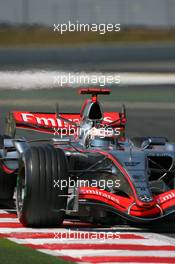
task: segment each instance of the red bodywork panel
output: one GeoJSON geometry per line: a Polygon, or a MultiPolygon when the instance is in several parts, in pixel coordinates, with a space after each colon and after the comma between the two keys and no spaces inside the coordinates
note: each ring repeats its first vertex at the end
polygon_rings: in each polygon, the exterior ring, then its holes
{"type": "Polygon", "coordinates": [[[128,197],[128,198],[117,195],[103,190],[99,190],[98,188],[90,187],[82,187],[79,192],[80,198],[80,199],[84,199],[100,201],[100,202],[105,203],[113,207],[122,212],[123,212],[127,213],[130,206],[133,205],[131,208],[130,213],[131,216],[140,217],[155,217],[166,210],[174,206],[175,200],[175,189],[166,192],[155,196],[154,198],[154,202],[153,206],[147,207],[142,207],[134,203],[135,200],[134,197],[128,197]]]}
{"type": "MultiPolygon", "coordinates": [[[[56,129],[59,134],[59,129],[68,129],[71,133],[68,135],[76,133],[76,126],[70,123],[64,121],[58,118],[57,118],[55,113],[47,113],[25,112],[12,112],[13,117],[17,128],[36,130],[37,131],[51,133],[55,133],[56,129]]],[[[116,112],[105,112],[104,115],[104,119],[102,123],[103,124],[109,124],[115,120],[119,120],[113,126],[114,128],[118,128],[122,131],[124,131],[125,127],[125,125],[126,119],[120,120],[120,113],[116,112]]],[[[59,116],[65,119],[69,119],[69,120],[79,124],[81,120],[80,114],[78,113],[73,113],[67,114],[62,112],[59,116]]]]}

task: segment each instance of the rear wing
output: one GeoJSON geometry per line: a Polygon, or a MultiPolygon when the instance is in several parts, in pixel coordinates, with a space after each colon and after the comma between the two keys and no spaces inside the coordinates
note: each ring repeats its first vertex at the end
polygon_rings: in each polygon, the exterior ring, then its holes
{"type": "MultiPolygon", "coordinates": [[[[6,134],[12,137],[15,137],[16,129],[23,129],[32,130],[40,132],[53,134],[56,135],[60,135],[63,131],[65,135],[72,135],[76,134],[77,130],[77,126],[80,124],[81,118],[79,113],[60,113],[58,118],[55,113],[30,112],[10,112],[7,117],[6,121],[6,134]],[[67,119],[73,123],[67,122],[63,120],[67,119]]],[[[124,136],[126,120],[121,118],[122,113],[116,112],[105,112],[104,115],[103,123],[109,125],[114,122],[113,127],[117,127],[121,131],[121,135],[124,136]],[[116,122],[113,121],[117,120],[116,122]]]]}

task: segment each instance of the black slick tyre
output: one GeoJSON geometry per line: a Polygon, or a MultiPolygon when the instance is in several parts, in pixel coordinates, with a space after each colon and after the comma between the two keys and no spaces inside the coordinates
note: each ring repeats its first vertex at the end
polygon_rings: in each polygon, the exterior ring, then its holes
{"type": "Polygon", "coordinates": [[[68,187],[66,183],[68,182],[68,170],[67,159],[63,150],[61,149],[56,149],[51,145],[47,145],[37,146],[33,146],[28,149],[23,155],[20,161],[20,165],[18,178],[17,183],[17,211],[19,219],[22,224],[26,226],[35,227],[52,227],[61,225],[64,219],[67,203],[68,187]],[[65,182],[63,189],[60,186],[61,181],[65,182]]]}

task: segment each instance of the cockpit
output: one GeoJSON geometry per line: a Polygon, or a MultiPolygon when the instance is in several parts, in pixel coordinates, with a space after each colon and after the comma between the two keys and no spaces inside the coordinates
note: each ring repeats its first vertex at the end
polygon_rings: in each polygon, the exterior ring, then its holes
{"type": "Polygon", "coordinates": [[[93,102],[95,103],[92,103],[90,107],[88,116],[90,120],[101,120],[103,118],[103,114],[102,113],[101,108],[98,102],[93,102]]]}
{"type": "Polygon", "coordinates": [[[84,120],[85,119],[91,121],[95,121],[102,120],[103,116],[103,115],[100,104],[98,103],[100,102],[93,102],[89,100],[90,101],[87,101],[85,106],[83,108],[80,115],[81,115],[83,122],[84,120]]]}
{"type": "Polygon", "coordinates": [[[94,88],[92,89],[81,89],[79,94],[92,94],[91,99],[86,99],[84,104],[80,112],[80,122],[81,132],[79,137],[81,144],[88,148],[88,147],[97,148],[97,147],[104,148],[108,148],[115,145],[118,138],[119,138],[121,131],[124,131],[125,122],[125,112],[118,113],[112,112],[107,113],[102,111],[102,107],[97,98],[98,94],[108,94],[110,93],[108,89],[98,89],[94,88]]]}

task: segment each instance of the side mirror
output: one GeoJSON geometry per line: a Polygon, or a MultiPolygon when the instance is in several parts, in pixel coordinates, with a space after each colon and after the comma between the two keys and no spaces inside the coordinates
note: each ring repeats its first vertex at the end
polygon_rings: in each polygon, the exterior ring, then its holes
{"type": "Polygon", "coordinates": [[[159,145],[159,146],[164,145],[168,142],[167,138],[163,137],[148,137],[147,139],[142,142],[141,147],[145,149],[145,148],[149,148],[150,146],[159,145]]]}

